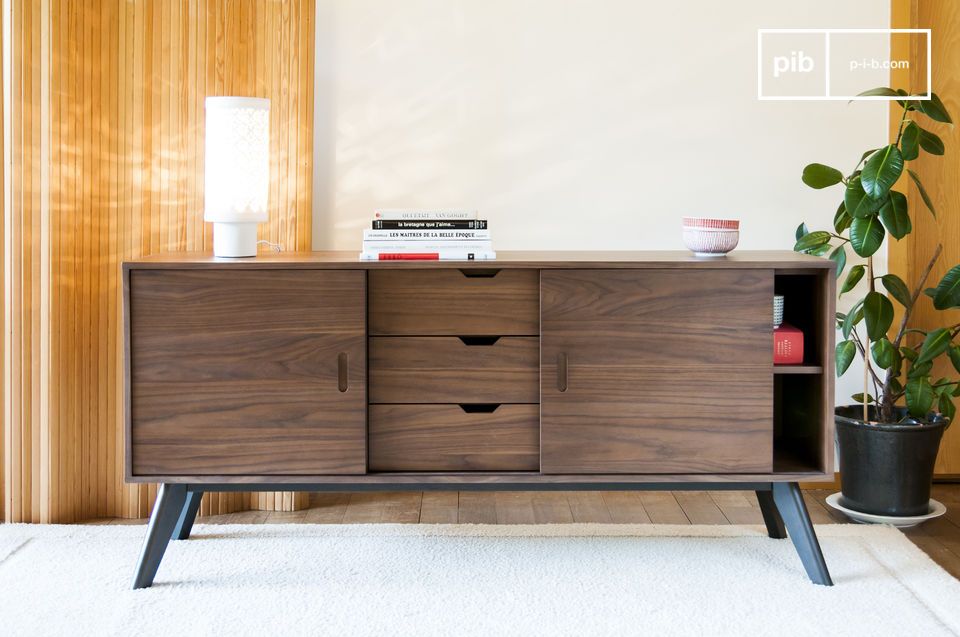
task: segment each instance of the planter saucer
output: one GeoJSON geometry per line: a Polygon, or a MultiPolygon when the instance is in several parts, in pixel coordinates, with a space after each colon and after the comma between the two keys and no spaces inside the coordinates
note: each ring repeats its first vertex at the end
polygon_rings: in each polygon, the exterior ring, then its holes
{"type": "Polygon", "coordinates": [[[926,515],[910,516],[886,516],[860,512],[849,509],[840,504],[841,493],[830,494],[826,499],[826,503],[833,508],[841,512],[855,522],[866,524],[888,524],[898,528],[909,528],[917,526],[923,522],[943,515],[946,511],[946,507],[941,503],[933,499],[929,500],[929,511],[926,515]]]}

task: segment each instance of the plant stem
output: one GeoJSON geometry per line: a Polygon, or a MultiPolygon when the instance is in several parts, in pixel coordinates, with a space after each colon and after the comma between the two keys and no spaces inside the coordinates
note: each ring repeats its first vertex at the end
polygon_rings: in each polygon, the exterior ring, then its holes
{"type": "Polygon", "coordinates": [[[907,120],[908,108],[908,102],[905,101],[904,105],[904,109],[899,126],[898,134],[894,145],[898,147],[903,133],[904,124],[905,124],[907,120]]]}
{"type": "MultiPolygon", "coordinates": [[[[870,339],[868,333],[864,339],[864,355],[863,402],[863,422],[869,422],[868,413],[868,400],[867,398],[869,373],[873,372],[870,362],[869,349],[870,339]]],[[[875,292],[875,285],[873,263],[873,256],[867,257],[867,276],[869,281],[870,293],[875,292]]]]}
{"type": "Polygon", "coordinates": [[[869,422],[868,411],[868,373],[869,361],[866,355],[864,359],[865,365],[864,364],[863,391],[863,422],[869,422]]]}
{"type": "MultiPolygon", "coordinates": [[[[859,335],[855,328],[851,332],[851,336],[862,358],[866,359],[867,353],[865,348],[859,337],[859,335]]],[[[882,384],[881,380],[871,366],[869,370],[870,371],[874,381],[876,390],[875,395],[878,395],[880,389],[882,384]]]]}
{"type": "Polygon", "coordinates": [[[929,262],[925,267],[915,288],[911,296],[909,306],[905,307],[904,313],[896,336],[893,345],[898,348],[900,347],[903,337],[906,332],[910,317],[916,303],[924,288],[927,279],[942,251],[942,244],[938,244],[929,262]]]}
{"type": "MultiPolygon", "coordinates": [[[[906,306],[895,338],[892,344],[897,351],[899,350],[915,305],[924,288],[927,279],[942,251],[942,244],[938,244],[930,260],[922,272],[919,280],[910,298],[910,303],[906,306]]],[[[878,397],[881,413],[881,422],[892,422],[895,403],[899,396],[892,396],[891,383],[895,377],[893,367],[887,370],[887,372],[881,396],[878,397]]]]}
{"type": "Polygon", "coordinates": [[[931,388],[935,389],[941,387],[945,387],[952,386],[956,385],[958,381],[946,381],[948,382],[936,383],[931,385],[931,388]]]}

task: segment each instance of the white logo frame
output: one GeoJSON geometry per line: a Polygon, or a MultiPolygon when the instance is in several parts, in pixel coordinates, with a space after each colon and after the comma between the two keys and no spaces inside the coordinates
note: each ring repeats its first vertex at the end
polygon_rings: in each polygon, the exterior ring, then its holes
{"type": "Polygon", "coordinates": [[[931,100],[932,77],[931,64],[932,54],[931,29],[798,29],[760,28],[757,32],[757,99],[763,101],[892,101],[902,98],[890,96],[868,96],[830,95],[830,36],[837,33],[882,34],[926,34],[926,80],[927,94],[911,98],[918,100],[931,100]],[[824,54],[825,64],[825,82],[823,95],[771,96],[763,96],[763,36],[767,34],[823,34],[825,42],[824,54]]]}

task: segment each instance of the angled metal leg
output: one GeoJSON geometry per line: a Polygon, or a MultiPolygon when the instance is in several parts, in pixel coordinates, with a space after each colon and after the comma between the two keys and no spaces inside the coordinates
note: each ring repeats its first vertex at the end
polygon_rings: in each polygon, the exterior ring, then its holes
{"type": "Polygon", "coordinates": [[[185,503],[172,533],[171,539],[176,540],[184,540],[189,538],[191,531],[199,509],[203,494],[203,491],[187,491],[185,503]]]}
{"type": "Polygon", "coordinates": [[[776,506],[809,577],[814,583],[829,586],[833,585],[799,487],[797,483],[772,483],[772,495],[776,506]]]}
{"type": "Polygon", "coordinates": [[[787,538],[787,533],[782,519],[778,511],[771,491],[758,490],[756,493],[764,521],[770,538],[779,539],[783,539],[787,538]]]}
{"type": "Polygon", "coordinates": [[[160,486],[143,545],[133,582],[133,589],[147,588],[151,586],[167,546],[186,502],[187,486],[183,484],[171,484],[165,483],[160,486]]]}

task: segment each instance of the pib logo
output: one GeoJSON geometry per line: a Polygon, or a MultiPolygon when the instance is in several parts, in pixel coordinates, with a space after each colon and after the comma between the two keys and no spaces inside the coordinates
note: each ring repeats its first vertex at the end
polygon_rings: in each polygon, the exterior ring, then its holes
{"type": "Polygon", "coordinates": [[[809,73],[813,72],[815,67],[814,58],[800,51],[791,51],[789,55],[779,56],[774,56],[772,60],[772,73],[774,78],[779,78],[783,74],[788,73],[809,73]]]}

